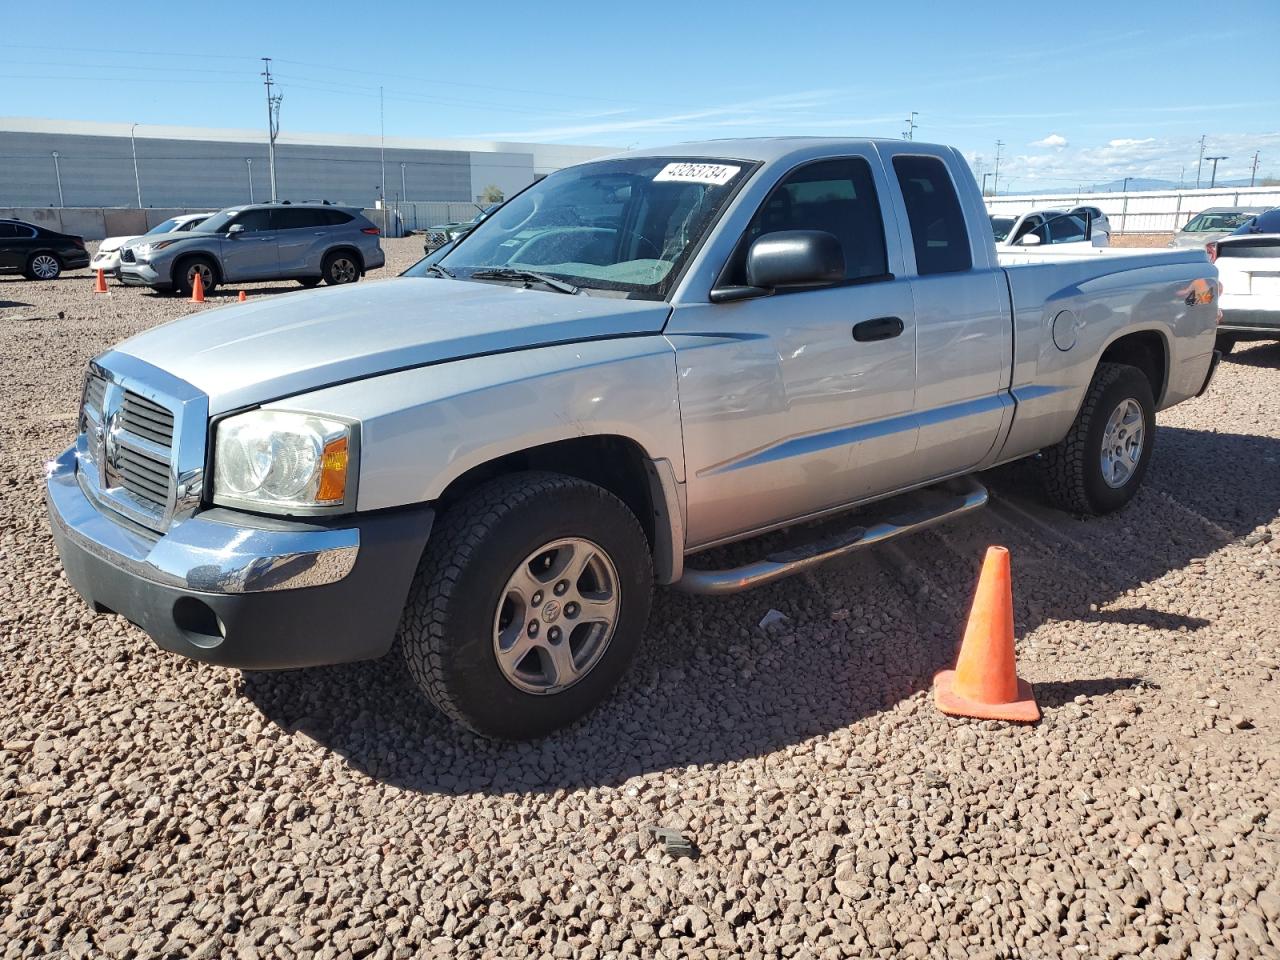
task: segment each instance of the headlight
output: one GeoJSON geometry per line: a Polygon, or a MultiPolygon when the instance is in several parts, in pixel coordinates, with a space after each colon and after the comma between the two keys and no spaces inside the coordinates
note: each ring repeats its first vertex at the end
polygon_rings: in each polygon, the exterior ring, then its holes
{"type": "Polygon", "coordinates": [[[213,499],[217,504],[284,513],[313,513],[349,505],[348,493],[354,494],[355,456],[352,424],[311,414],[259,409],[224,420],[216,426],[213,499]]]}
{"type": "Polygon", "coordinates": [[[135,252],[140,255],[146,256],[153,252],[159,251],[180,241],[174,239],[172,240],[163,240],[146,243],[135,248],[135,252]]]}

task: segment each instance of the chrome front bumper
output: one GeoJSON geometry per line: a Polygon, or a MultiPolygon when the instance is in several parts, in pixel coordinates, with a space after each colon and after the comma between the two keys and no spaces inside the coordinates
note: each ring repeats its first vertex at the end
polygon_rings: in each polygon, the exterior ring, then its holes
{"type": "Polygon", "coordinates": [[[175,522],[159,540],[150,533],[108,517],[97,508],[80,487],[75,448],[71,448],[46,466],[49,519],[56,532],[94,556],[154,583],[185,590],[231,594],[300,588],[334,583],[349,575],[355,564],[361,542],[359,529],[334,529],[303,524],[277,523],[229,511],[213,510],[175,522]]]}
{"type": "Polygon", "coordinates": [[[277,669],[339,663],[383,656],[392,644],[411,581],[433,524],[434,510],[427,505],[341,517],[342,526],[260,517],[224,509],[212,509],[174,520],[163,535],[137,526],[98,507],[81,489],[74,447],[47,465],[46,500],[53,537],[69,583],[96,611],[120,614],[143,629],[161,648],[198,660],[245,669],[277,669]]]}

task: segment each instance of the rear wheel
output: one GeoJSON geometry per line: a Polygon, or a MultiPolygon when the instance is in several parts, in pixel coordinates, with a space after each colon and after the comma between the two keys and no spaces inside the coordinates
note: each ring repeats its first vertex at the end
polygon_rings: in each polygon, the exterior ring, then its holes
{"type": "Polygon", "coordinates": [[[450,508],[437,522],[412,585],[399,632],[399,643],[410,673],[423,693],[444,713],[482,735],[516,740],[538,738],[583,716],[608,695],[635,655],[648,619],[652,587],[652,570],[647,540],[632,512],[610,492],[585,481],[557,474],[521,473],[493,480],[450,508]]]}
{"type": "Polygon", "coordinates": [[[38,253],[31,256],[23,273],[30,279],[41,280],[53,280],[58,278],[62,270],[61,262],[56,255],[49,253],[38,253]]]}
{"type": "Polygon", "coordinates": [[[175,289],[181,294],[190,296],[194,288],[195,278],[197,274],[201,277],[203,292],[208,295],[217,287],[218,277],[216,269],[212,261],[202,257],[195,257],[181,262],[175,271],[175,289]]]}
{"type": "Polygon", "coordinates": [[[1150,383],[1138,368],[1124,364],[1102,363],[1098,367],[1080,410],[1067,436],[1058,444],[1041,452],[1046,493],[1056,505],[1079,514],[1101,515],[1121,508],[1137,493],[1150,461],[1155,435],[1154,402],[1150,383]]]}
{"type": "Polygon", "coordinates": [[[322,265],[322,273],[324,281],[329,285],[339,285],[358,281],[360,274],[359,266],[355,259],[354,255],[344,251],[339,251],[326,256],[322,265]]]}

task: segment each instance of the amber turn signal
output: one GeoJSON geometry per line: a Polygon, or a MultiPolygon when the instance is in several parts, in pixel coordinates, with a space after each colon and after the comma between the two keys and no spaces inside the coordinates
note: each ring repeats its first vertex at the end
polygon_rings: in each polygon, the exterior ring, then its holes
{"type": "Polygon", "coordinates": [[[316,499],[318,503],[335,504],[343,502],[345,491],[349,461],[349,453],[348,438],[344,436],[333,440],[325,444],[321,461],[320,478],[316,499]]]}

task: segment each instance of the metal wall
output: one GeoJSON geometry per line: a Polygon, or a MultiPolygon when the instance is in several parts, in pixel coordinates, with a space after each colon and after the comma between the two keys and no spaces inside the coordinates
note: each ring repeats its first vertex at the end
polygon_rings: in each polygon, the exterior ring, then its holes
{"type": "MultiPolygon", "coordinates": [[[[136,207],[138,203],[130,138],[122,137],[0,131],[0,205],[19,207],[136,207]]],[[[136,139],[138,177],[144,206],[213,209],[270,197],[267,150],[265,143],[141,138],[136,139]]],[[[511,193],[534,179],[533,154],[497,152],[490,157],[462,150],[386,149],[386,198],[431,201],[466,201],[474,198],[477,180],[492,182],[511,193]],[[473,176],[473,157],[478,158],[477,176],[473,176]]],[[[356,206],[373,207],[378,199],[382,165],[378,148],[282,143],[277,145],[277,185],[280,199],[326,199],[356,206]]]]}
{"type": "Polygon", "coordinates": [[[1097,206],[1106,214],[1115,233],[1175,232],[1180,229],[1194,216],[1206,208],[1228,206],[1253,206],[1272,207],[1280,205],[1280,187],[1256,187],[1252,188],[1219,188],[1211,190],[1177,190],[1090,194],[1064,193],[993,197],[986,198],[987,209],[994,214],[1014,215],[1036,209],[1064,209],[1081,205],[1097,206]]]}

